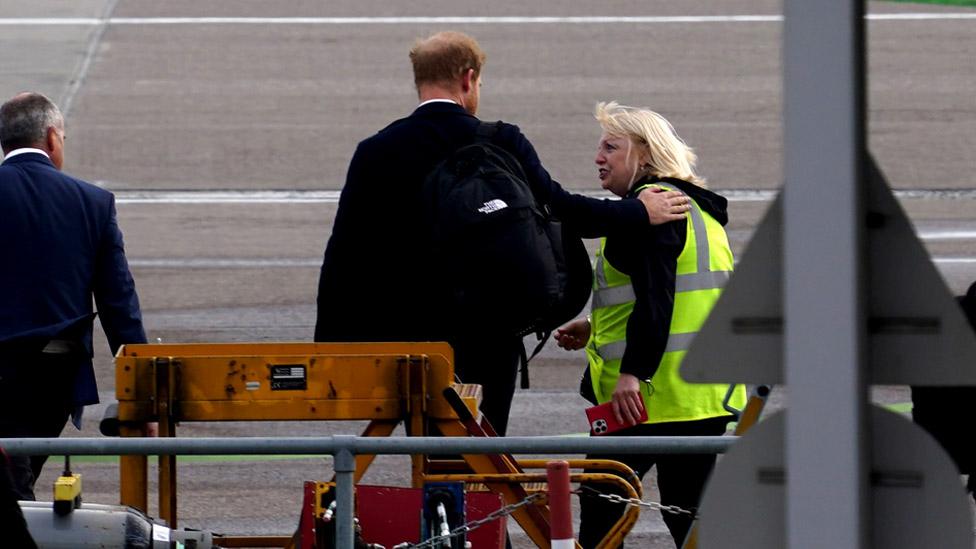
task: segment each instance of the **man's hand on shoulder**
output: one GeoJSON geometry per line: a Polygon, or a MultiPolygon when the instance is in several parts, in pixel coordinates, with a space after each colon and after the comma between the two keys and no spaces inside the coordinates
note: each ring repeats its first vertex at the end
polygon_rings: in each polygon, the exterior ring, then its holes
{"type": "Polygon", "coordinates": [[[659,225],[674,221],[684,220],[691,207],[689,197],[679,192],[666,190],[654,187],[650,187],[639,193],[637,198],[645,205],[651,225],[659,225]]]}

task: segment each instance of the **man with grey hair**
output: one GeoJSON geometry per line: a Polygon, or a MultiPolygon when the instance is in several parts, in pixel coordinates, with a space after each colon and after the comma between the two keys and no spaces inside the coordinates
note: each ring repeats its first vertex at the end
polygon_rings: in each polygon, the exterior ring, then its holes
{"type": "MultiPolygon", "coordinates": [[[[92,358],[92,324],[97,313],[113,353],[123,344],[146,342],[137,294],[126,260],[121,233],[117,224],[114,197],[110,192],[62,173],[65,140],[64,119],[56,105],[40,93],[24,92],[0,106],[0,145],[5,155],[0,168],[0,290],[4,294],[0,300],[0,438],[58,437],[71,415],[79,429],[81,407],[98,402],[92,358]]],[[[19,499],[34,500],[34,484],[47,456],[11,456],[14,490],[19,499]]]]}

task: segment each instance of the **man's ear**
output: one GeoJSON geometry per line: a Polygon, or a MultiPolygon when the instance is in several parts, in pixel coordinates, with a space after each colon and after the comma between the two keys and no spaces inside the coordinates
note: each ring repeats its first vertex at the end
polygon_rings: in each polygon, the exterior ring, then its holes
{"type": "Polygon", "coordinates": [[[58,170],[62,169],[64,154],[64,144],[62,131],[52,126],[47,129],[46,137],[45,141],[46,151],[50,157],[51,161],[58,170]]]}
{"type": "Polygon", "coordinates": [[[55,127],[51,126],[46,129],[46,137],[45,142],[48,152],[54,151],[60,144],[60,139],[58,133],[58,131],[55,127]]]}
{"type": "Polygon", "coordinates": [[[475,82],[475,73],[474,69],[469,68],[462,74],[461,83],[462,91],[466,93],[470,91],[475,82]]]}

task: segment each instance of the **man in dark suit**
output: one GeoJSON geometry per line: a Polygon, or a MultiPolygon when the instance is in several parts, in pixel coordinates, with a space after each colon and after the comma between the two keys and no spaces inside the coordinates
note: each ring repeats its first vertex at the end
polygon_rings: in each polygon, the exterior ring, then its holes
{"type": "MultiPolygon", "coordinates": [[[[138,299],[125,256],[122,238],[117,222],[113,194],[61,172],[65,138],[63,114],[48,98],[36,93],[21,93],[0,106],[0,142],[5,156],[0,169],[0,291],[4,292],[0,305],[0,437],[57,437],[72,414],[79,425],[82,406],[98,402],[92,356],[93,299],[113,354],[122,344],[146,342],[138,299]]],[[[47,456],[13,456],[11,462],[14,490],[21,499],[34,500],[33,487],[47,456]]]]}
{"type": "MultiPolygon", "coordinates": [[[[457,148],[475,142],[484,52],[470,36],[455,32],[441,32],[417,43],[410,53],[420,104],[410,116],[399,120],[359,144],[350,164],[320,274],[315,341],[450,341],[455,351],[455,371],[463,382],[483,385],[482,411],[500,434],[505,434],[522,342],[488,333],[467,334],[451,331],[459,323],[445,314],[444,293],[433,285],[430,272],[440,266],[424,262],[427,245],[420,190],[427,174],[457,148]]],[[[606,201],[568,193],[549,177],[533,147],[516,125],[502,124],[492,141],[512,153],[520,162],[537,199],[549,205],[556,216],[583,237],[598,237],[684,218],[688,200],[677,193],[644,193],[636,200],[606,201]]]]}

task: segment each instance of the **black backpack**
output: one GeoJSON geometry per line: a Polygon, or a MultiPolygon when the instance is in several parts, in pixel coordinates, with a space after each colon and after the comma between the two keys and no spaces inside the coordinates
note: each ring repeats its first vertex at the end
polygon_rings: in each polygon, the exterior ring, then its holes
{"type": "Polygon", "coordinates": [[[431,270],[440,287],[446,290],[451,325],[460,333],[483,333],[490,337],[521,337],[535,332],[540,342],[530,357],[522,353],[522,388],[528,388],[527,363],[544,345],[552,330],[575,317],[586,305],[591,290],[592,278],[589,256],[581,240],[553,216],[547,204],[539,203],[533,194],[520,163],[507,151],[491,142],[501,123],[480,123],[475,142],[457,149],[426,177],[423,193],[435,260],[431,270]]]}

